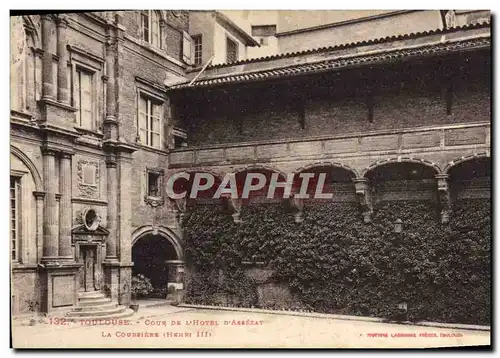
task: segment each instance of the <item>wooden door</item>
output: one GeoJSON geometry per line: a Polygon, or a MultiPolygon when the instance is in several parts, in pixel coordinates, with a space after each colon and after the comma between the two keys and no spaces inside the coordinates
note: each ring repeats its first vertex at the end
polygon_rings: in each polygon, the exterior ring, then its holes
{"type": "Polygon", "coordinates": [[[96,250],[95,246],[80,246],[80,261],[83,265],[83,266],[80,272],[80,290],[87,292],[96,290],[95,274],[96,266],[96,250]]]}

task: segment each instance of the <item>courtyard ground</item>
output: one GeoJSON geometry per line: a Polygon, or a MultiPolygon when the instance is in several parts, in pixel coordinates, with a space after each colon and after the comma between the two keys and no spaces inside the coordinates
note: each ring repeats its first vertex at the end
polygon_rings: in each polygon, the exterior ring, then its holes
{"type": "Polygon", "coordinates": [[[379,348],[383,347],[400,348],[419,348],[490,345],[490,331],[485,331],[430,327],[325,318],[291,316],[286,314],[274,314],[186,308],[165,305],[159,306],[142,307],[134,316],[121,321],[82,322],[55,324],[56,320],[43,324],[39,323],[33,326],[12,325],[13,348],[260,348],[379,348]]]}

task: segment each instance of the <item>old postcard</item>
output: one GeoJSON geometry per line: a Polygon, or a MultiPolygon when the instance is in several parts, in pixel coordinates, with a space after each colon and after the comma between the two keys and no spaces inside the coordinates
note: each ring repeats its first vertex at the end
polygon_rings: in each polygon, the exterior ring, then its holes
{"type": "Polygon", "coordinates": [[[12,13],[10,60],[10,235],[12,348],[416,348],[472,346],[491,346],[491,12],[484,10],[299,10],[131,10],[94,12],[12,13]]]}

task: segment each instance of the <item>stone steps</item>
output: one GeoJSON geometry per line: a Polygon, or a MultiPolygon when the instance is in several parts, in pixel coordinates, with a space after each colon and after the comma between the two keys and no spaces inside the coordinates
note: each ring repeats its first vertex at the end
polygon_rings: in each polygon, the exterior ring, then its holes
{"type": "Polygon", "coordinates": [[[73,308],[74,313],[75,312],[83,312],[96,311],[96,309],[104,310],[116,308],[119,305],[115,302],[111,302],[111,300],[108,300],[108,301],[102,304],[96,305],[79,305],[73,308]]]}
{"type": "Polygon", "coordinates": [[[126,306],[123,306],[111,301],[111,299],[106,297],[104,293],[97,291],[91,292],[80,292],[78,296],[78,304],[69,312],[65,315],[68,320],[101,320],[123,318],[132,316],[135,312],[126,306]]]}
{"type": "Polygon", "coordinates": [[[98,325],[101,321],[101,324],[105,325],[105,320],[114,319],[122,319],[130,317],[134,315],[135,313],[132,309],[121,306],[125,308],[123,312],[112,314],[111,314],[104,316],[94,316],[92,315],[75,317],[73,316],[67,317],[67,321],[72,321],[89,320],[100,321],[98,322],[92,322],[92,325],[98,325]]]}
{"type": "Polygon", "coordinates": [[[104,305],[110,303],[111,303],[111,299],[107,298],[101,298],[99,299],[89,299],[79,300],[78,305],[79,306],[81,307],[86,306],[97,306],[104,305]]]}
{"type": "Polygon", "coordinates": [[[113,306],[115,307],[105,307],[97,306],[90,310],[79,311],[73,310],[67,314],[67,317],[83,317],[92,316],[96,317],[113,315],[114,314],[123,313],[127,308],[128,307],[117,305],[113,306]]]}

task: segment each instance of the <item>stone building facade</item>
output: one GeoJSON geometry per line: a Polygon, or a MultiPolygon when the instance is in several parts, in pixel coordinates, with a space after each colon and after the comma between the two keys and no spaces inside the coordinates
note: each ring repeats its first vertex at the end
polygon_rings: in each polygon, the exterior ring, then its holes
{"type": "Polygon", "coordinates": [[[33,312],[57,313],[75,310],[83,300],[103,302],[114,316],[129,314],[125,308],[130,299],[132,264],[132,243],[153,236],[163,236],[172,252],[169,264],[173,275],[183,259],[178,234],[160,195],[146,186],[160,185],[159,178],[168,167],[168,150],[173,144],[169,105],[164,83],[167,78],[182,78],[188,66],[183,57],[183,35],[188,29],[188,13],[184,11],[147,11],[133,11],[21,16],[12,18],[11,113],[11,214],[12,310],[15,315],[33,312]]]}
{"type": "MultiPolygon", "coordinates": [[[[190,208],[187,201],[170,201],[163,188],[170,175],[181,172],[209,172],[219,177],[232,172],[242,181],[248,172],[278,173],[282,175],[320,170],[329,172],[335,200],[358,202],[365,221],[370,221],[373,203],[379,200],[410,200],[430,199],[440,203],[443,225],[450,219],[452,201],[458,197],[490,198],[491,71],[490,21],[473,24],[269,57],[210,66],[198,77],[185,59],[184,38],[189,29],[189,13],[184,11],[127,11],[20,17],[12,21],[13,33],[11,127],[11,222],[12,300],[13,314],[74,312],[82,317],[81,304],[91,301],[106,303],[114,316],[128,314],[132,274],[150,272],[155,286],[184,288],[185,262],[182,237],[182,213],[190,208]],[[182,83],[166,85],[172,77],[182,83]]],[[[232,202],[233,217],[237,218],[242,202],[232,202]]]]}

